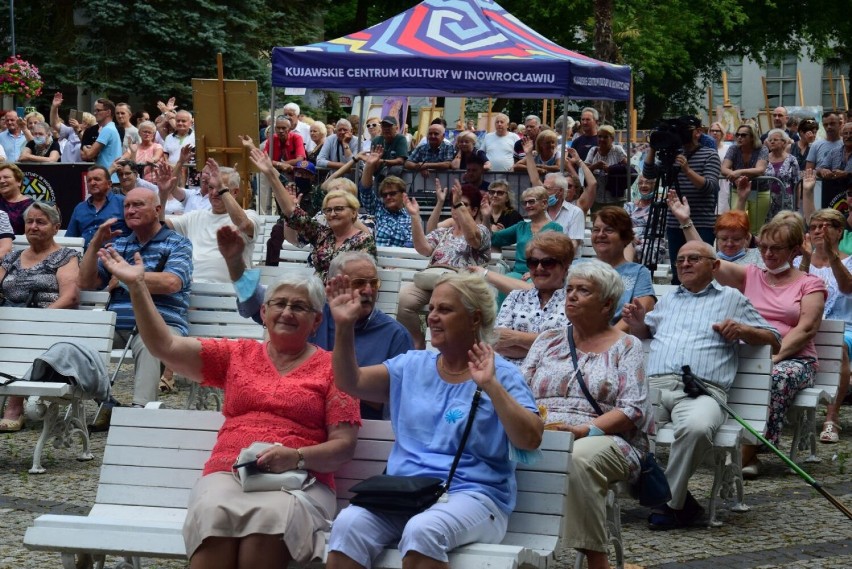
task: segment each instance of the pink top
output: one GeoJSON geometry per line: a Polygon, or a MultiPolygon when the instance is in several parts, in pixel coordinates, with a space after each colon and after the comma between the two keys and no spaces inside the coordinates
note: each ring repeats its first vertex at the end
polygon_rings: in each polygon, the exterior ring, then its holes
{"type": "MultiPolygon", "coordinates": [[[[203,474],[230,470],[241,449],[255,442],[279,442],[288,447],[295,448],[315,445],[327,441],[327,427],[343,423],[361,425],[358,401],[335,388],[330,353],[320,348],[299,367],[282,376],[273,365],[267,353],[267,344],[251,340],[226,340],[206,339],[202,341],[203,385],[223,388],[225,393],[223,411],[225,419],[210,457],[205,465],[203,474]]],[[[334,481],[332,473],[310,472],[321,482],[334,489],[334,481]]]]}
{"type": "MultiPolygon", "coordinates": [[[[149,147],[143,148],[141,143],[137,149],[135,160],[138,163],[153,162],[153,157],[156,150],[159,149],[162,151],[162,146],[157,143],[152,143],[149,147]]],[[[154,182],[154,168],[151,166],[146,166],[144,170],[143,178],[150,182],[154,182]]]]}
{"type": "MultiPolygon", "coordinates": [[[[750,300],[756,309],[770,324],[776,328],[783,338],[793,328],[797,325],[800,317],[802,297],[814,292],[822,292],[824,297],[827,293],[825,285],[821,279],[809,274],[804,274],[794,282],[783,286],[771,286],[767,283],[765,270],[753,265],[747,265],[744,292],[745,296],[750,300]]],[[[812,357],[816,359],[818,356],[812,339],[794,356],[799,357],[812,357]]]]}

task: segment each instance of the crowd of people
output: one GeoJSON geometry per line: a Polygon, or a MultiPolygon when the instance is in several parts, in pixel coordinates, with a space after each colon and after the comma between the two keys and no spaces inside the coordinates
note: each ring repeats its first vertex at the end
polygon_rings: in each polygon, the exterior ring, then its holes
{"type": "MultiPolygon", "coordinates": [[[[367,568],[386,545],[397,545],[410,567],[446,566],[448,552],[465,542],[501,542],[515,502],[514,464],[540,445],[544,428],[570,432],[574,437],[566,542],[586,555],[590,568],[608,567],[605,490],[617,481],[635,482],[655,431],[650,389],[661,391],[660,406],[676,429],[665,474],[673,497],[650,512],[649,526],[660,531],[689,526],[704,513],[688,485],[727,415],[713,397],[686,395],[682,375],[685,364],[723,401],[734,380],[740,343],[771,345],[773,369],[767,440],[777,444],[787,409],[798,391],[812,385],[819,362],[813,339],[823,318],[845,321],[847,352],[852,352],[852,233],[847,215],[814,204],[815,183],[840,185],[852,207],[852,123],[829,111],[822,118],[826,139],[814,140],[817,123],[806,118],[794,133],[783,106],[773,112],[774,127],[762,139],[748,122],[737,128],[734,145],[724,146],[722,127],[687,115],[674,122],[677,150],[649,146],[633,161],[593,108],[583,109],[576,124],[549,126],[533,115],[516,124],[496,113],[493,133],[460,128],[451,141],[442,119],[432,121],[419,144],[413,144],[396,116],[348,116],[328,125],[304,117],[295,103],[285,105],[258,138],[240,136],[258,176],[256,200],[271,196],[282,214],[269,242],[268,264],[275,264],[284,239],[308,250],[313,277],[294,270],[266,288],[251,265],[261,217],[242,205],[245,185],[237,172],[210,159],[198,168],[197,187],[187,173],[195,142],[192,114],[169,101],[155,118],[99,98],[88,116],[60,118],[62,96],[56,94],[48,117],[6,113],[0,140],[0,278],[5,305],[73,309],[80,290],[110,290],[109,309],[117,312],[116,346],[128,346],[135,365],[132,406],[143,406],[174,387],[172,373],[225,391],[224,425],[190,500],[184,535],[191,566],[269,567],[321,557],[330,518],[329,568],[367,568]],[[361,419],[391,420],[396,435],[387,474],[447,477],[474,397],[479,403],[449,497],[413,517],[389,516],[352,505],[336,515],[334,472],[352,456],[361,419]],[[74,208],[65,235],[84,238],[84,255],[56,244],[55,237],[63,224],[58,208],[23,195],[21,162],[92,161],[86,175],[87,197],[74,208]],[[239,313],[265,326],[265,342],[188,338],[189,295],[194,281],[234,286],[239,313]],[[381,281],[376,260],[378,247],[409,247],[428,259],[428,266],[400,288],[396,320],[376,308],[381,281]],[[276,442],[255,457],[258,470],[269,472],[307,471],[313,481],[300,492],[245,492],[230,470],[241,449],[256,441],[276,442]],[[647,265],[670,256],[676,290],[658,298],[647,265]],[[435,205],[426,219],[405,178],[434,178],[435,205]],[[518,172],[530,178],[518,202],[501,172],[518,172]],[[663,196],[667,230],[648,245],[644,228],[659,222],[663,196]],[[492,253],[514,245],[514,263],[501,271],[492,261],[492,253]],[[436,172],[462,170],[460,178],[444,186],[436,172]],[[774,180],[753,198],[753,179],[766,176],[774,180]],[[635,200],[630,197],[631,162],[638,166],[635,200]],[[27,248],[13,251],[14,235],[26,235],[27,248]],[[592,254],[583,255],[588,217],[592,254]]],[[[839,441],[839,410],[849,382],[849,354],[845,352],[841,383],[818,439],[826,445],[839,441]]],[[[10,433],[24,427],[23,400],[8,399],[0,429],[10,433]]],[[[759,447],[743,445],[743,476],[760,476],[759,447]]],[[[95,426],[108,428],[110,404],[107,400],[95,426]]]]}

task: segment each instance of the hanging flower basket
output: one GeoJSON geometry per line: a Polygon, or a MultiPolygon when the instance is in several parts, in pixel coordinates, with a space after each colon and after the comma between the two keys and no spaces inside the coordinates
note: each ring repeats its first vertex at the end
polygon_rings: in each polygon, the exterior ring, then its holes
{"type": "Polygon", "coordinates": [[[32,65],[28,62],[16,55],[8,58],[0,69],[0,93],[23,99],[29,99],[38,96],[41,92],[43,86],[43,82],[40,76],[38,68],[32,65]]]}

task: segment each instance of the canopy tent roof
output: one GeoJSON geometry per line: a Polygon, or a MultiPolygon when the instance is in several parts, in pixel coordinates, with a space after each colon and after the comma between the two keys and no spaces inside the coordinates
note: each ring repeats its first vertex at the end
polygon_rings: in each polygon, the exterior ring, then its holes
{"type": "Polygon", "coordinates": [[[631,68],[599,61],[563,48],[538,34],[496,3],[489,0],[425,0],[407,11],[365,30],[332,40],[299,47],[276,47],[273,51],[272,84],[277,87],[316,88],[351,94],[502,97],[515,98],[556,98],[628,100],[631,68]]]}

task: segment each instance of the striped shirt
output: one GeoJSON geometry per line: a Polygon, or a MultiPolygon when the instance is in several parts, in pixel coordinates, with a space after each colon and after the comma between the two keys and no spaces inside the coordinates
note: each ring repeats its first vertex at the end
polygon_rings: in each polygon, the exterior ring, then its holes
{"type": "Polygon", "coordinates": [[[683,365],[689,365],[696,376],[727,391],[733,383],[738,363],[738,341],[727,341],[718,333],[711,328],[713,324],[730,319],[742,324],[771,331],[780,342],[780,335],[757,311],[746,297],[736,289],[722,286],[714,281],[699,293],[692,293],[682,286],[661,298],[652,312],[646,313],[645,322],[650,329],[652,340],[646,367],[647,375],[681,374],[683,365]]]}
{"type": "MultiPolygon", "coordinates": [[[[715,212],[721,169],[721,163],[717,151],[700,145],[692,154],[686,154],[689,167],[705,179],[704,185],[697,189],[684,172],[679,169],[677,178],[682,196],[687,197],[691,210],[691,219],[695,227],[706,228],[713,228],[716,220],[715,212]]],[[[662,173],[659,164],[650,164],[645,163],[643,167],[643,177],[648,178],[656,178],[662,173]]],[[[670,211],[667,215],[667,227],[677,227],[679,223],[670,211]]]]}

